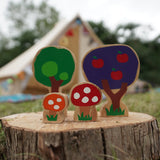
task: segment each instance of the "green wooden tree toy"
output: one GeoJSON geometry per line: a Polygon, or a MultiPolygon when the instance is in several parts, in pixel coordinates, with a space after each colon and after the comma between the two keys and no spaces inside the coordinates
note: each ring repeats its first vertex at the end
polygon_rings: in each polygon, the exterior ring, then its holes
{"type": "Polygon", "coordinates": [[[75,68],[75,64],[74,59],[72,53],[68,50],[64,48],[50,47],[46,47],[38,51],[33,62],[33,70],[34,76],[37,81],[43,85],[48,88],[51,93],[46,95],[43,102],[44,111],[43,116],[43,121],[46,123],[58,123],[64,121],[64,120],[66,113],[66,109],[68,105],[68,100],[67,96],[61,93],[58,93],[61,86],[67,85],[72,79],[72,77],[74,73],[75,68]],[[61,104],[62,101],[66,103],[61,104]]]}
{"type": "Polygon", "coordinates": [[[61,85],[62,86],[63,86],[67,84],[71,81],[75,68],[75,64],[73,56],[69,50],[62,48],[51,47],[47,47],[42,49],[37,53],[37,54],[34,60],[33,65],[33,70],[36,80],[40,83],[46,86],[51,88],[51,92],[58,92],[61,85]]]}

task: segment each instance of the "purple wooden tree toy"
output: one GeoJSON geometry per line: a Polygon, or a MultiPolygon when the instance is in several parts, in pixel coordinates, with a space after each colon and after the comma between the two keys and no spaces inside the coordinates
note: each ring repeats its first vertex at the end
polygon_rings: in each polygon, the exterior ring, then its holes
{"type": "Polygon", "coordinates": [[[121,102],[121,99],[126,92],[128,87],[134,83],[137,80],[139,73],[140,66],[139,59],[135,51],[130,47],[126,45],[117,44],[115,45],[109,45],[103,46],[99,48],[94,49],[88,52],[84,58],[82,65],[87,80],[95,84],[101,88],[107,96],[108,102],[104,104],[101,109],[101,116],[128,116],[128,110],[126,106],[126,105],[121,102]]]}

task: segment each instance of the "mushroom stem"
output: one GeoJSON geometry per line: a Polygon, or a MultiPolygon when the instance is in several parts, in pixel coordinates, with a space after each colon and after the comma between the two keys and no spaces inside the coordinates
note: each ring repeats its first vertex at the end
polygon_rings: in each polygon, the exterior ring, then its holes
{"type": "Polygon", "coordinates": [[[87,106],[83,107],[79,107],[80,111],[80,116],[82,113],[82,111],[84,116],[89,115],[90,111],[90,106],[87,106]]]}
{"type": "Polygon", "coordinates": [[[97,119],[97,113],[96,106],[91,106],[90,110],[91,110],[92,121],[96,121],[97,119]]]}
{"type": "Polygon", "coordinates": [[[53,115],[55,117],[57,113],[56,111],[49,110],[49,115],[53,115]]]}

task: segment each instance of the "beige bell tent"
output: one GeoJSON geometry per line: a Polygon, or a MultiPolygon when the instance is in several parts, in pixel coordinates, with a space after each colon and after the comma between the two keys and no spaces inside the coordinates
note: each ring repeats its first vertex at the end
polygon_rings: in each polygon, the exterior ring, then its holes
{"type": "Polygon", "coordinates": [[[76,16],[74,19],[69,22],[67,22],[63,20],[57,23],[53,29],[49,32],[40,40],[34,45],[26,51],[1,68],[0,71],[0,89],[1,95],[8,95],[25,92],[23,93],[41,94],[46,93],[49,91],[47,89],[42,86],[39,85],[34,79],[32,75],[32,70],[31,68],[33,59],[38,50],[43,47],[53,45],[60,45],[65,47],[69,49],[74,53],[77,63],[77,67],[74,79],[72,83],[66,88],[64,88],[65,91],[70,89],[74,84],[79,82],[84,81],[81,69],[81,61],[85,53],[92,48],[96,47],[102,44],[103,44],[100,40],[95,34],[91,27],[90,27],[88,23],[84,22],[80,16],[76,16]]]}

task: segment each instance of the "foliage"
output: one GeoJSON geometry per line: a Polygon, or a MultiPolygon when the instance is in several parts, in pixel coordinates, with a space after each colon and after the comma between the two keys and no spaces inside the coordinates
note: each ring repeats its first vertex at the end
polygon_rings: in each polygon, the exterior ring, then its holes
{"type": "Polygon", "coordinates": [[[140,64],[141,62],[140,78],[149,82],[152,84],[160,84],[160,76],[159,72],[160,70],[160,66],[156,64],[158,64],[160,63],[160,59],[158,58],[160,53],[160,46],[159,42],[146,42],[140,43],[137,41],[133,42],[129,41],[126,43],[128,44],[133,47],[134,47],[137,52],[138,54],[139,52],[140,64]]]}
{"type": "Polygon", "coordinates": [[[114,112],[113,107],[113,106],[112,104],[109,111],[107,108],[105,108],[107,116],[113,116],[120,115],[124,115],[125,110],[122,111],[120,107],[119,106],[119,110],[118,112],[118,107],[114,112]]]}
{"type": "Polygon", "coordinates": [[[105,89],[103,85],[102,80],[107,80],[108,82],[108,86],[109,86],[107,90],[112,89],[118,89],[122,87],[123,82],[127,83],[128,86],[132,84],[135,79],[139,69],[139,63],[137,57],[133,51],[133,50],[128,47],[129,46],[119,45],[116,45],[112,46],[106,46],[92,50],[86,55],[83,61],[83,67],[82,65],[85,74],[88,80],[89,81],[95,84],[102,89],[105,89]],[[125,63],[120,63],[121,58],[117,57],[120,55],[120,50],[125,55],[121,55],[126,59],[125,63]],[[94,57],[98,57],[95,61],[94,57]],[[129,63],[128,60],[128,56],[129,58],[129,63]]]}
{"type": "Polygon", "coordinates": [[[57,119],[58,115],[57,114],[54,118],[54,115],[51,115],[50,118],[47,114],[47,120],[50,121],[57,121],[57,119]]]}
{"type": "Polygon", "coordinates": [[[5,154],[4,154],[6,151],[5,145],[6,145],[4,131],[2,130],[2,126],[0,124],[0,159],[5,159],[5,154]]]}
{"type": "Polygon", "coordinates": [[[67,50],[62,48],[51,47],[47,47],[47,48],[42,49],[38,55],[37,56],[34,63],[34,70],[35,78],[41,83],[47,86],[50,86],[55,85],[50,82],[50,77],[54,77],[57,81],[59,80],[63,80],[63,83],[60,85],[62,86],[66,84],[71,80],[73,72],[74,72],[75,66],[74,60],[71,53],[67,50]]]}
{"type": "Polygon", "coordinates": [[[47,4],[45,0],[43,0],[37,5],[34,4],[32,0],[23,0],[21,1],[16,3],[16,2],[9,1],[8,8],[7,17],[10,21],[11,25],[10,27],[19,33],[23,33],[25,31],[34,29],[34,32],[40,37],[42,36],[50,30],[54,25],[57,21],[59,16],[57,11],[52,7],[47,4]]]}
{"type": "Polygon", "coordinates": [[[78,115],[78,120],[83,121],[88,121],[92,120],[92,117],[89,115],[84,116],[82,111],[81,115],[78,115]]]}
{"type": "Polygon", "coordinates": [[[113,32],[108,28],[104,25],[103,21],[101,21],[97,23],[93,22],[94,21],[89,21],[89,23],[93,29],[94,31],[97,35],[102,41],[104,44],[109,44],[118,43],[117,37],[115,33],[113,32]]]}
{"type": "Polygon", "coordinates": [[[0,67],[1,67],[23,52],[29,48],[38,40],[52,28],[58,20],[59,16],[58,12],[52,7],[47,4],[46,1],[41,1],[40,5],[36,5],[30,0],[23,0],[18,2],[14,2],[10,1],[8,5],[7,16],[10,26],[10,30],[14,31],[10,36],[10,38],[7,37],[1,34],[0,39],[1,44],[0,45],[0,67]]]}

